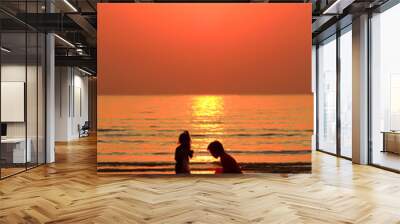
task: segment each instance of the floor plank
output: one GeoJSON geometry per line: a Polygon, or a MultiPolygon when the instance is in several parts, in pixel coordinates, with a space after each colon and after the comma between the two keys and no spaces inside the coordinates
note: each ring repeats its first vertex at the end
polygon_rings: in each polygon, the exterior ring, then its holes
{"type": "Polygon", "coordinates": [[[351,162],[318,152],[313,152],[313,174],[298,174],[286,175],[274,174],[230,175],[222,177],[208,176],[196,176],[186,177],[164,176],[150,177],[115,175],[96,175],[96,144],[94,138],[86,138],[83,140],[69,143],[57,144],[56,163],[40,167],[0,181],[0,223],[400,223],[400,175],[368,166],[353,165],[351,162]]]}

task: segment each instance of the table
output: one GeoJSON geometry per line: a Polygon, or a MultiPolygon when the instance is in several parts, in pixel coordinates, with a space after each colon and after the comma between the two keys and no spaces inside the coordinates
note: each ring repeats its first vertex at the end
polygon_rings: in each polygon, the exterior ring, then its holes
{"type": "Polygon", "coordinates": [[[400,154],[400,131],[386,131],[381,133],[383,133],[383,152],[390,152],[398,154],[400,154]]]}

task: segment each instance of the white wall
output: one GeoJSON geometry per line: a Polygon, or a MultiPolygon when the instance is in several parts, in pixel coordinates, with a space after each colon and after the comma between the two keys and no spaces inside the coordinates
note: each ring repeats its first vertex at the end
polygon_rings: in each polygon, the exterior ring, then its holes
{"type": "Polygon", "coordinates": [[[88,80],[87,76],[83,77],[80,72],[77,76],[75,72],[74,78],[74,82],[73,84],[75,88],[74,89],[74,107],[72,110],[73,119],[71,120],[71,124],[73,128],[72,131],[72,135],[78,137],[79,133],[77,128],[78,124],[83,125],[87,120],[88,122],[88,80]]]}
{"type": "MultiPolygon", "coordinates": [[[[26,69],[25,65],[11,64],[6,64],[1,66],[1,81],[4,82],[16,81],[21,82],[26,82],[25,77],[26,79],[26,69]]],[[[12,122],[8,124],[7,131],[8,137],[25,137],[25,122],[12,122]]],[[[28,99],[27,100],[28,104],[35,101],[35,105],[27,105],[36,108],[36,88],[27,88],[27,95],[28,99]]],[[[27,69],[28,73],[29,84],[31,86],[36,86],[36,80],[29,77],[29,75],[34,74],[36,77],[36,67],[32,66],[28,66],[27,69]]],[[[35,121],[35,124],[37,119],[36,114],[28,113],[28,122],[35,121]]],[[[32,125],[28,125],[28,129],[34,126],[32,125]]],[[[6,110],[8,108],[1,108],[2,110],[6,110]]]]}
{"type": "MultiPolygon", "coordinates": [[[[44,163],[44,152],[45,148],[44,135],[45,134],[44,127],[45,123],[44,116],[44,88],[42,68],[29,65],[26,68],[25,64],[3,64],[1,67],[1,82],[24,82],[26,85],[26,108],[25,105],[21,108],[23,113],[27,115],[27,120],[20,122],[7,122],[7,138],[25,138],[26,135],[29,140],[29,142],[32,153],[31,154],[33,159],[30,161],[35,162],[44,163]],[[40,156],[36,156],[38,152],[40,156]],[[38,157],[39,161],[35,161],[38,157]]],[[[10,110],[10,108],[1,108],[1,110],[10,110]]],[[[3,95],[2,97],[8,97],[3,95]]]]}
{"type": "Polygon", "coordinates": [[[55,141],[70,141],[79,138],[78,125],[83,125],[85,121],[88,121],[88,78],[76,68],[68,67],[56,67],[55,98],[55,130],[56,128],[55,137],[55,141]]]}
{"type": "Polygon", "coordinates": [[[56,67],[55,70],[55,141],[67,141],[68,139],[69,126],[68,122],[69,112],[68,110],[69,106],[69,96],[68,94],[70,81],[69,68],[65,67],[56,67]]]}

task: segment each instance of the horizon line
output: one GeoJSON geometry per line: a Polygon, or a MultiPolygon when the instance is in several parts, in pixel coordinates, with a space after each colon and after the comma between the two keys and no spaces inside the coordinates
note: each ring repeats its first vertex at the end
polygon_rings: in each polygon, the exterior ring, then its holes
{"type": "Polygon", "coordinates": [[[224,95],[246,95],[250,96],[263,95],[313,95],[312,91],[309,93],[187,93],[189,94],[183,93],[134,93],[130,94],[120,93],[112,94],[114,93],[108,94],[110,93],[104,94],[99,93],[96,95],[101,96],[156,96],[167,95],[174,96],[193,95],[213,96],[224,95]]]}

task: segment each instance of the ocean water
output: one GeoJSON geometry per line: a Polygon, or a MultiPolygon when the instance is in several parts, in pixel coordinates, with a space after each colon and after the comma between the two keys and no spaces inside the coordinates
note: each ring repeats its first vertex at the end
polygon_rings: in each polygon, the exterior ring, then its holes
{"type": "Polygon", "coordinates": [[[184,130],[188,130],[192,137],[192,148],[195,152],[193,158],[190,162],[192,173],[212,173],[219,164],[207,151],[207,145],[214,140],[218,140],[222,142],[226,150],[239,162],[245,172],[306,172],[311,170],[311,140],[313,125],[313,97],[309,95],[157,95],[123,96],[98,96],[98,171],[112,173],[174,173],[174,154],[179,134],[184,130]]]}

